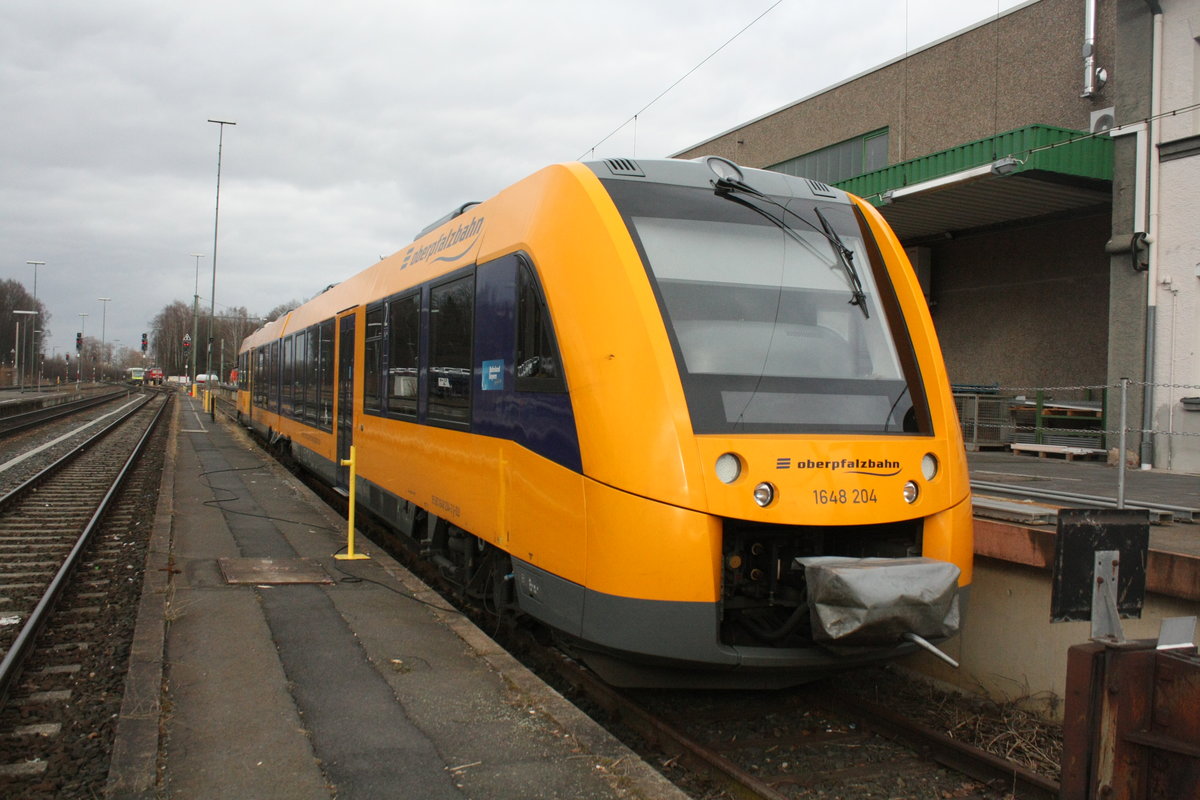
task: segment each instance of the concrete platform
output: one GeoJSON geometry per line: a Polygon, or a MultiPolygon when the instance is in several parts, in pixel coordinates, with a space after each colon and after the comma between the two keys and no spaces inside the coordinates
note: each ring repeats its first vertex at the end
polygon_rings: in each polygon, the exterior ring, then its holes
{"type": "MultiPolygon", "coordinates": [[[[901,660],[900,665],[962,691],[1061,721],[1067,689],[1067,657],[1070,647],[1090,641],[1091,622],[1051,622],[1057,512],[1042,525],[974,518],[975,557],[970,603],[961,633],[941,647],[962,665],[956,670],[925,652],[901,660]]],[[[1200,524],[1174,523],[1150,526],[1150,547],[1146,567],[1147,593],[1140,619],[1122,619],[1123,634],[1129,639],[1154,639],[1165,619],[1200,615],[1200,524]]],[[[1068,461],[1002,452],[968,453],[972,480],[1023,485],[1111,498],[1116,496],[1117,470],[1100,462],[1068,461]]],[[[1200,504],[1200,476],[1160,471],[1129,471],[1126,476],[1126,498],[1150,503],[1195,506],[1200,504]]]]}
{"type": "MultiPolygon", "coordinates": [[[[971,479],[976,480],[1115,499],[1117,494],[1117,468],[1103,463],[1044,459],[1002,452],[975,452],[968,454],[971,479]]],[[[1176,523],[1150,526],[1150,550],[1147,563],[1147,591],[1166,597],[1189,601],[1200,601],[1200,523],[1176,523]]],[[[1053,564],[1055,524],[1035,525],[978,518],[975,522],[975,554],[1016,564],[1047,569],[1053,564]]],[[[1162,505],[1200,508],[1200,475],[1154,470],[1129,469],[1126,473],[1126,500],[1162,505]]]]}
{"type": "Polygon", "coordinates": [[[209,422],[196,399],[180,395],[171,429],[175,450],[168,458],[109,783],[111,798],[252,798],[256,800],[320,798],[475,798],[493,800],[549,798],[686,798],[672,784],[535,677],[426,587],[360,535],[356,549],[371,555],[367,561],[337,561],[331,557],[345,544],[345,524],[228,422],[209,422]]]}

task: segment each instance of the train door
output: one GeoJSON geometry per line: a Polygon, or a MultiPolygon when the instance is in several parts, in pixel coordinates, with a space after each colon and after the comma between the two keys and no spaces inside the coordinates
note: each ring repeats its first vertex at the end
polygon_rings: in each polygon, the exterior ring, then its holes
{"type": "Polygon", "coordinates": [[[355,357],[355,315],[353,310],[339,318],[338,327],[337,408],[336,434],[337,474],[336,488],[349,491],[349,467],[341,464],[350,458],[350,449],[353,442],[354,361],[355,357]]]}
{"type": "Polygon", "coordinates": [[[257,350],[250,350],[242,353],[239,363],[241,370],[239,374],[240,387],[239,398],[239,408],[241,402],[241,398],[245,398],[246,404],[245,408],[246,424],[252,424],[253,418],[255,383],[257,379],[257,370],[252,370],[251,366],[255,358],[257,350]]]}

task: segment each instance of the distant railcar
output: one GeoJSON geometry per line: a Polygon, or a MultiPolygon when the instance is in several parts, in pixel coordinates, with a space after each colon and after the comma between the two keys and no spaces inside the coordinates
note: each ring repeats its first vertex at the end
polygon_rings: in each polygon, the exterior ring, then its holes
{"type": "Polygon", "coordinates": [[[125,379],[127,383],[140,384],[144,383],[146,369],[135,367],[125,369],[125,379]]]}
{"type": "Polygon", "coordinates": [[[894,234],[871,205],[821,183],[707,160],[611,161],[550,166],[479,204],[469,204],[422,232],[412,244],[330,289],[246,338],[238,362],[238,416],[332,486],[347,487],[350,446],[356,448],[359,503],[408,539],[468,596],[543,621],[610,681],[634,685],[779,685],[897,654],[954,635],[971,580],[972,520],[965,456],[942,357],[920,286],[894,234]]]}

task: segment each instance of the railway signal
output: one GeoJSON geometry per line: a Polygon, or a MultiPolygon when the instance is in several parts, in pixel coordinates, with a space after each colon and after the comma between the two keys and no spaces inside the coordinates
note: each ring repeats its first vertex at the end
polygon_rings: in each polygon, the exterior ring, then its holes
{"type": "Polygon", "coordinates": [[[77,352],[81,352],[83,345],[83,336],[82,332],[77,332],[75,345],[77,352]]]}
{"type": "Polygon", "coordinates": [[[143,353],[147,352],[148,346],[148,337],[147,333],[142,333],[141,338],[141,350],[143,353]]]}

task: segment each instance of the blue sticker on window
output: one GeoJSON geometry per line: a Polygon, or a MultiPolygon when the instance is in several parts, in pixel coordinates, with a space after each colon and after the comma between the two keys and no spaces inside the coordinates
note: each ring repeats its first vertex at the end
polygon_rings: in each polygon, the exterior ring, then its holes
{"type": "Polygon", "coordinates": [[[502,390],[504,383],[504,360],[489,360],[482,362],[482,390],[487,391],[502,390]]]}

